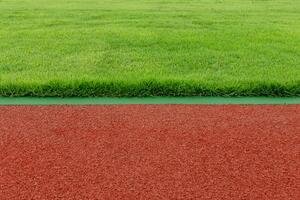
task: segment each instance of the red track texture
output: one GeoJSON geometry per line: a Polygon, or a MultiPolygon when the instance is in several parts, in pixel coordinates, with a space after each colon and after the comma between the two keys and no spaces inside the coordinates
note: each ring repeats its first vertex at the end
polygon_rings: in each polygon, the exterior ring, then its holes
{"type": "Polygon", "coordinates": [[[193,105],[121,105],[119,106],[28,106],[0,107],[0,199],[149,199],[267,199],[276,200],[300,199],[300,105],[282,106],[259,106],[223,105],[215,106],[193,105]]]}

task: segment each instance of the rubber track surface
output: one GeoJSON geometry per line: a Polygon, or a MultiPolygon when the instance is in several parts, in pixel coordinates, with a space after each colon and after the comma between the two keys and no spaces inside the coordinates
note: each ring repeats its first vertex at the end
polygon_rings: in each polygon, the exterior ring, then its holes
{"type": "Polygon", "coordinates": [[[0,199],[150,199],[292,199],[300,199],[300,105],[282,106],[250,106],[230,105],[226,106],[176,105],[132,105],[128,106],[31,106],[0,107],[0,199]]]}

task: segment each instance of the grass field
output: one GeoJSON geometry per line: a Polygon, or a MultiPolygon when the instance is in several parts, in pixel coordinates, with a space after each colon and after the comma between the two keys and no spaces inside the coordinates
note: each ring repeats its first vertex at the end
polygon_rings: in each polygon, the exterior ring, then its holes
{"type": "Polygon", "coordinates": [[[300,96],[300,0],[294,0],[50,0],[0,0],[0,96],[147,96],[156,95],[251,96],[265,95],[270,96],[300,96]]]}

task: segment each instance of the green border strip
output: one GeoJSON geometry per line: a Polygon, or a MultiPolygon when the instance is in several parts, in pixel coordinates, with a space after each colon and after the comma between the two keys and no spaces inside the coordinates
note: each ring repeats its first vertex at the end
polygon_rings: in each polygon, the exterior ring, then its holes
{"type": "Polygon", "coordinates": [[[293,104],[300,104],[300,97],[284,97],[280,98],[266,97],[147,97],[111,98],[106,97],[92,98],[80,98],[76,97],[72,98],[43,97],[0,97],[0,105],[110,105],[121,104],[125,105],[140,104],[202,104],[206,105],[221,104],[233,104],[256,105],[270,105],[293,104]]]}

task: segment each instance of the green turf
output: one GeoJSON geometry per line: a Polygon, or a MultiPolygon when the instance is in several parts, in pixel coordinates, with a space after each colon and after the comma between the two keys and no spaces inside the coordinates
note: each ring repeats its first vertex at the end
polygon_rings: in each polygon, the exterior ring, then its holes
{"type": "Polygon", "coordinates": [[[157,96],[161,95],[244,96],[300,96],[300,0],[294,0],[50,0],[0,0],[0,96],[157,96]]]}

